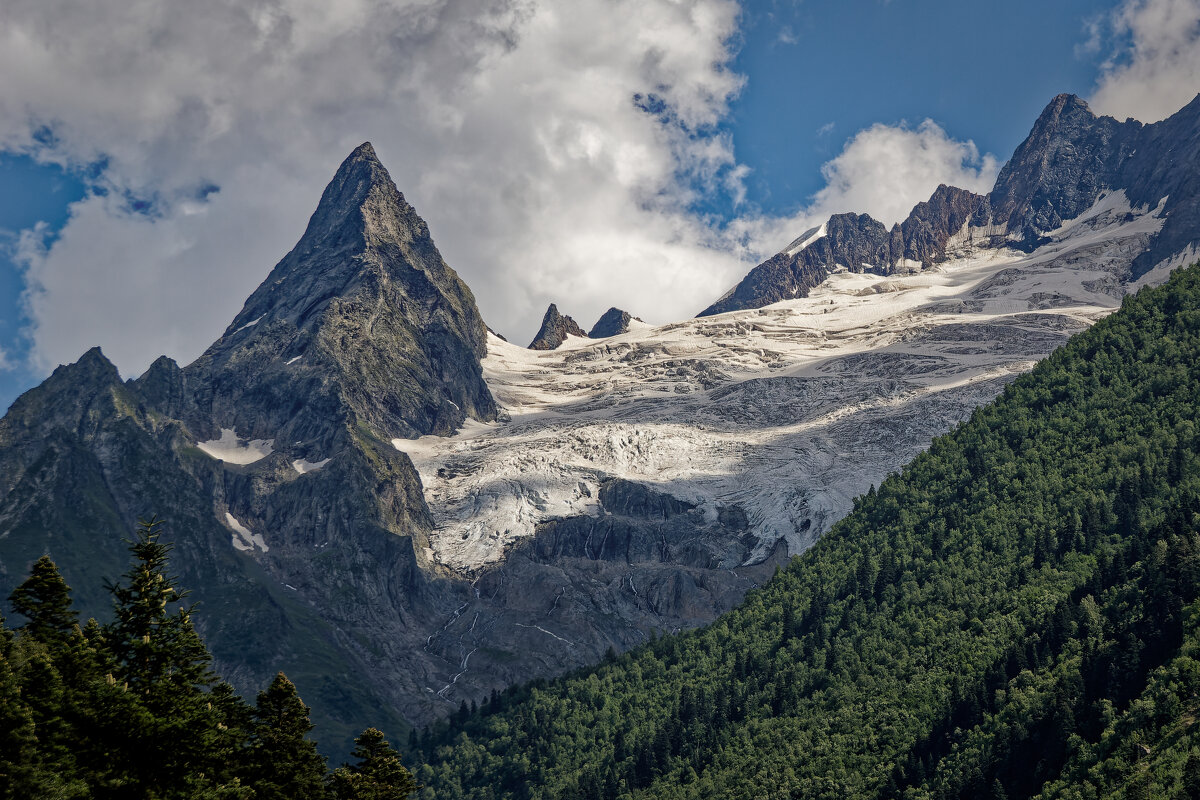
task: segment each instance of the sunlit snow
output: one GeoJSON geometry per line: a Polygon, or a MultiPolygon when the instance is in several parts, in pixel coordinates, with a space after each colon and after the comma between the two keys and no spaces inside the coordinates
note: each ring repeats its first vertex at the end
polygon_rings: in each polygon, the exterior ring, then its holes
{"type": "Polygon", "coordinates": [[[484,378],[504,411],[499,423],[468,422],[456,436],[393,441],[417,466],[436,525],[427,555],[465,574],[503,558],[505,548],[551,517],[600,513],[597,497],[602,479],[615,476],[643,482],[699,506],[711,519],[725,503],[744,507],[758,542],[754,559],[765,557],[781,538],[792,553],[801,552],[851,508],[851,499],[895,470],[1060,343],[1120,306],[1129,264],[1163,225],[1159,209],[1131,209],[1120,192],[1108,194],[1087,212],[1048,235],[1053,241],[1031,254],[979,246],[994,232],[965,229],[951,241],[952,260],[932,269],[884,276],[838,271],[806,298],[656,327],[643,327],[600,341],[572,338],[556,351],[531,351],[489,336],[484,378]]]}

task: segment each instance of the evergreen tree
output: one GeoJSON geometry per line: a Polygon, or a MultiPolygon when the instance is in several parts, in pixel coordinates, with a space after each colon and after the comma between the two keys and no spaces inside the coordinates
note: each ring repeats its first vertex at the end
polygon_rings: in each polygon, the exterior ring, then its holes
{"type": "Polygon", "coordinates": [[[130,691],[146,696],[163,682],[182,687],[209,686],[217,681],[209,669],[211,656],[191,623],[191,608],[180,605],[187,593],[176,588],[176,579],[166,573],[170,546],[161,541],[161,520],[141,521],[129,548],[136,561],[124,577],[127,583],[108,586],[114,601],[114,621],[104,629],[104,639],[118,666],[118,679],[128,684],[130,691]]]}
{"type": "Polygon", "coordinates": [[[22,697],[21,689],[6,653],[0,651],[0,800],[17,800],[21,798],[36,796],[36,738],[32,712],[22,697]]]}
{"type": "Polygon", "coordinates": [[[325,783],[326,769],[325,759],[317,751],[315,743],[306,738],[312,728],[307,707],[300,699],[293,683],[280,671],[265,691],[258,693],[254,717],[249,781],[254,787],[256,800],[323,800],[329,796],[325,783]]]}
{"type": "Polygon", "coordinates": [[[219,793],[238,765],[229,758],[229,728],[207,690],[218,680],[209,668],[211,657],[191,622],[191,609],[179,604],[187,595],[176,587],[176,580],[167,573],[170,547],[161,541],[161,521],[141,522],[129,548],[135,562],[124,576],[124,583],[109,585],[114,601],[114,621],[103,628],[102,643],[111,657],[112,670],[104,681],[112,688],[98,712],[104,716],[100,723],[110,731],[110,745],[117,756],[112,766],[114,794],[110,796],[190,797],[198,793],[219,793]]]}
{"type": "Polygon", "coordinates": [[[1185,765],[1182,777],[1182,786],[1176,797],[1189,799],[1200,797],[1200,754],[1193,750],[1189,755],[1185,765]]]}
{"type": "Polygon", "coordinates": [[[352,755],[359,760],[357,765],[341,767],[334,771],[330,781],[336,800],[405,800],[419,788],[413,776],[403,765],[398,754],[390,745],[379,730],[370,727],[355,740],[356,747],[352,755]]]}
{"type": "Polygon", "coordinates": [[[47,556],[43,556],[34,563],[29,577],[11,593],[9,599],[14,611],[26,618],[27,622],[20,630],[46,644],[63,643],[76,630],[78,614],[71,608],[70,591],[53,561],[47,556]]]}

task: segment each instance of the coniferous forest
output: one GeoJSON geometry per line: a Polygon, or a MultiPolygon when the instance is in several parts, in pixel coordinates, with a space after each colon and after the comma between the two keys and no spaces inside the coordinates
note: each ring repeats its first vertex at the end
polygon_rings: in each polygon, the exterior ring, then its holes
{"type": "Polygon", "coordinates": [[[1200,557],[1200,266],[1173,274],[1168,284],[1127,298],[1120,311],[1078,336],[867,496],[813,548],[709,628],[659,639],[592,669],[506,691],[420,737],[418,778],[425,798],[848,798],[1200,798],[1200,557]]]}
{"type": "Polygon", "coordinates": [[[220,800],[403,800],[417,785],[381,732],[370,728],[355,740],[354,763],[330,771],[310,738],[309,713],[292,683],[281,672],[250,706],[210,669],[210,654],[193,626],[185,593],[168,571],[169,545],[162,541],[160,521],[142,523],[129,547],[133,562],[121,581],[108,586],[113,602],[113,621],[101,626],[91,619],[82,628],[71,605],[70,591],[51,559],[43,556],[8,600],[24,624],[0,631],[0,798],[19,800],[38,798],[120,798],[220,800]]]}
{"type": "Polygon", "coordinates": [[[855,510],[812,548],[709,628],[658,639],[589,669],[497,693],[410,741],[411,774],[377,730],[358,738],[355,761],[330,773],[310,739],[307,710],[282,674],[250,706],[213,673],[180,588],[170,575],[157,523],[144,524],[131,543],[132,566],[111,588],[113,620],[79,626],[65,585],[51,561],[42,558],[9,600],[20,623],[0,640],[0,787],[4,797],[289,798],[538,798],[882,798],[1200,798],[1200,475],[1200,266],[1175,273],[1166,285],[1127,298],[1121,310],[1074,339],[855,505],[855,510]]]}

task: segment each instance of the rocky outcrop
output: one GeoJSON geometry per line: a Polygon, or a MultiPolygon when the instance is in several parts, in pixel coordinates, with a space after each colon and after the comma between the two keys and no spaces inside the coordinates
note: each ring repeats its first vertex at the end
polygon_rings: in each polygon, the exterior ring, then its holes
{"type": "Polygon", "coordinates": [[[941,185],[928,200],[917,205],[907,219],[889,229],[871,216],[850,213],[834,215],[823,225],[804,234],[786,249],[756,267],[731,291],[697,315],[702,317],[734,310],[759,307],[783,300],[804,297],[835,269],[888,274],[901,270],[926,268],[945,259],[947,243],[973,219],[986,218],[986,198],[961,189],[941,185]]]}
{"type": "Polygon", "coordinates": [[[605,312],[587,334],[588,337],[594,339],[611,337],[625,333],[629,330],[630,322],[636,320],[640,322],[640,318],[634,317],[629,313],[620,309],[613,307],[605,312]]]}
{"type": "Polygon", "coordinates": [[[869,217],[852,214],[836,215],[751,271],[734,289],[701,312],[699,316],[757,307],[805,295],[837,268],[883,274],[912,269],[926,269],[948,258],[947,247],[960,239],[991,247],[1011,247],[1028,252],[1045,243],[1047,234],[1084,213],[1105,193],[1121,189],[1134,207],[1155,208],[1164,198],[1165,225],[1146,250],[1133,262],[1132,275],[1141,275],[1157,264],[1200,245],[1200,97],[1168,119],[1150,125],[1095,116],[1082,99],[1065,93],[1053,99],[1039,117],[1032,130],[1000,172],[992,191],[985,197],[944,185],[891,230],[869,217]]]}
{"type": "Polygon", "coordinates": [[[570,316],[560,314],[555,304],[551,303],[545,314],[539,331],[529,346],[530,349],[543,351],[557,349],[566,339],[568,335],[586,338],[587,334],[582,329],[570,316]]]}

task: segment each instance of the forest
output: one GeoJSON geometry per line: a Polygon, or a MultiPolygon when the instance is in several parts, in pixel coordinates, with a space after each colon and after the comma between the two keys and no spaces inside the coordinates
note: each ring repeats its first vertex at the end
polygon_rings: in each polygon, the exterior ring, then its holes
{"type": "Polygon", "coordinates": [[[210,654],[192,624],[192,609],[168,568],[170,545],[163,541],[162,521],[142,522],[129,544],[132,563],[121,581],[107,586],[113,601],[112,621],[100,626],[94,619],[81,626],[71,603],[70,590],[49,557],[39,559],[8,600],[23,624],[0,626],[0,797],[5,800],[110,798],[160,800],[404,800],[417,788],[414,779],[380,731],[369,727],[355,741],[354,762],[330,771],[310,736],[309,712],[290,681],[280,672],[251,706],[212,671],[210,654]]]}
{"type": "Polygon", "coordinates": [[[420,797],[523,800],[648,798],[930,798],[1200,798],[1200,738],[1194,725],[1200,699],[1200,266],[1176,272],[1166,285],[1127,297],[1119,311],[1070,341],[894,476],[856,501],[853,513],[740,606],[707,628],[657,639],[591,669],[497,693],[415,738],[420,797]]]}

